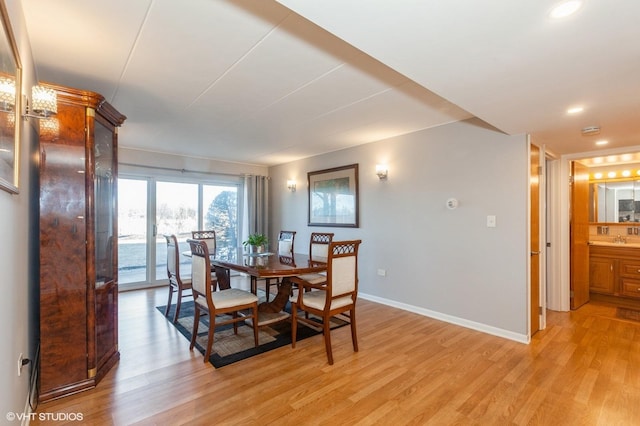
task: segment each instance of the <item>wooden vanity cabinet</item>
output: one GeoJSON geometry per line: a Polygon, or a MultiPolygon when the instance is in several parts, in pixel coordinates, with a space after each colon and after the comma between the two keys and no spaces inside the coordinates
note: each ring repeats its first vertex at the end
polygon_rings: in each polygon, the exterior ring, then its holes
{"type": "MultiPolygon", "coordinates": [[[[620,290],[622,295],[627,297],[640,298],[640,258],[636,260],[626,259],[620,260],[620,276],[621,286],[620,290]]],[[[640,257],[640,248],[637,252],[640,257]]]]}
{"type": "Polygon", "coordinates": [[[615,291],[615,270],[617,266],[617,260],[606,256],[593,255],[593,249],[590,254],[589,269],[589,274],[590,292],[613,295],[615,291]]]}
{"type": "Polygon", "coordinates": [[[590,260],[589,264],[590,276],[590,292],[598,294],[615,296],[625,298],[633,298],[640,299],[640,247],[618,246],[608,246],[590,245],[590,260]]]}
{"type": "Polygon", "coordinates": [[[119,359],[117,327],[117,298],[118,294],[117,271],[117,211],[116,207],[117,163],[117,128],[127,118],[118,112],[99,94],[50,84],[42,84],[56,91],[58,112],[54,117],[35,121],[40,128],[39,201],[40,211],[40,343],[39,398],[42,402],[92,388],[119,359]]]}

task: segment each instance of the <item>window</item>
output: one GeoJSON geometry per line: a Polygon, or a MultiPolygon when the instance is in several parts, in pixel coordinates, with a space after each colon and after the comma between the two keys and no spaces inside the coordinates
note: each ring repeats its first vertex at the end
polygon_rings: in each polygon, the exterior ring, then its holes
{"type": "MultiPolygon", "coordinates": [[[[165,179],[125,177],[118,179],[118,195],[119,225],[118,229],[119,283],[123,289],[166,280],[166,241],[162,234],[176,234],[181,252],[190,250],[185,240],[191,237],[191,231],[212,229],[216,231],[217,245],[217,256],[224,259],[235,259],[239,250],[239,195],[241,187],[239,179],[214,184],[199,182],[188,182],[165,179]]],[[[189,274],[191,265],[189,258],[185,256],[180,266],[182,273],[189,274]]]]}

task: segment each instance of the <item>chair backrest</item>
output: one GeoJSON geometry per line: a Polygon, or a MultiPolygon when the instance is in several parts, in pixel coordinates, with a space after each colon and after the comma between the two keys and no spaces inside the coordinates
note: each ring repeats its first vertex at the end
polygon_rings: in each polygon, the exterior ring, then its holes
{"type": "Polygon", "coordinates": [[[167,272],[169,280],[176,282],[179,280],[179,253],[178,244],[176,236],[172,234],[173,235],[162,235],[165,237],[167,245],[167,272]]]}
{"type": "Polygon", "coordinates": [[[187,241],[190,245],[192,256],[192,287],[194,298],[194,300],[201,296],[202,297],[206,297],[208,305],[211,300],[211,268],[208,247],[206,242],[202,240],[188,239],[187,241]]]}
{"type": "Polygon", "coordinates": [[[198,240],[205,241],[207,245],[209,253],[215,257],[216,253],[216,234],[214,230],[203,230],[199,231],[192,231],[192,239],[196,239],[198,240]]]}
{"type": "Polygon", "coordinates": [[[313,232],[310,237],[309,256],[309,260],[318,260],[325,261],[328,257],[329,249],[329,245],[333,239],[334,233],[321,233],[313,232]]]}
{"type": "Polygon", "coordinates": [[[296,231],[285,231],[281,230],[279,234],[278,241],[278,247],[277,251],[279,255],[289,256],[294,253],[294,243],[296,231]]]}
{"type": "Polygon", "coordinates": [[[351,240],[347,241],[336,241],[329,244],[329,256],[327,262],[327,292],[329,296],[326,303],[330,304],[329,300],[346,295],[351,294],[354,301],[357,296],[358,286],[358,273],[357,262],[358,250],[362,240],[351,240]]]}

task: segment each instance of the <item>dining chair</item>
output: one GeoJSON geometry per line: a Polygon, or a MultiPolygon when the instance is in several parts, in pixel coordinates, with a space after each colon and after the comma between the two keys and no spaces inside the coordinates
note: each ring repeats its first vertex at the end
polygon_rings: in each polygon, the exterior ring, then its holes
{"type": "Polygon", "coordinates": [[[199,230],[197,231],[191,231],[192,239],[195,239],[205,241],[207,245],[209,253],[215,258],[216,252],[216,232],[213,230],[199,230]]]}
{"type": "MultiPolygon", "coordinates": [[[[215,259],[217,249],[216,236],[216,232],[213,230],[200,230],[196,231],[191,231],[192,239],[203,241],[207,244],[207,247],[211,256],[215,259]]],[[[212,280],[213,290],[215,291],[217,286],[219,287],[217,278],[214,272],[212,270],[212,280]]]]}
{"type": "MultiPolygon", "coordinates": [[[[294,249],[294,243],[295,239],[296,231],[289,231],[281,230],[279,234],[278,239],[277,253],[279,257],[289,258],[293,259],[294,249]]],[[[270,289],[272,282],[272,278],[266,278],[265,280],[266,300],[268,303],[270,295],[270,289]]],[[[276,280],[275,285],[279,284],[279,280],[276,280]]]]}
{"type": "MultiPolygon", "coordinates": [[[[333,239],[335,233],[321,233],[315,232],[310,235],[309,252],[309,262],[324,262],[327,260],[329,251],[329,246],[333,239]]],[[[326,281],[326,273],[322,272],[323,273],[312,273],[299,276],[300,279],[310,283],[320,283],[326,281]]]]}
{"type": "Polygon", "coordinates": [[[178,319],[181,306],[182,298],[192,296],[192,293],[188,291],[192,286],[191,277],[182,277],[180,273],[180,254],[178,241],[176,236],[172,234],[173,235],[164,235],[167,245],[167,273],[169,281],[169,289],[168,300],[164,315],[168,316],[171,305],[173,293],[177,293],[176,309],[174,315],[173,320],[174,324],[178,319]]]}
{"type": "Polygon", "coordinates": [[[190,244],[192,255],[192,289],[194,300],[194,318],[192,336],[190,344],[190,351],[194,348],[197,338],[200,319],[201,315],[209,315],[209,327],[204,359],[204,363],[209,360],[214,341],[215,328],[227,324],[233,324],[234,334],[238,335],[238,323],[250,319],[253,330],[255,347],[258,347],[258,317],[257,296],[250,292],[234,288],[230,288],[212,292],[211,277],[211,263],[207,243],[201,240],[190,239],[186,241],[190,244]],[[228,314],[220,319],[220,314],[228,314]]]}
{"type": "Polygon", "coordinates": [[[327,271],[324,283],[312,283],[297,277],[291,278],[292,283],[298,286],[299,290],[296,295],[291,297],[292,339],[292,347],[295,348],[297,333],[297,327],[299,322],[318,329],[318,322],[306,316],[298,316],[298,310],[317,316],[322,320],[322,328],[328,362],[332,366],[333,360],[330,332],[331,332],[330,319],[336,315],[346,313],[350,322],[353,351],[358,352],[355,311],[358,291],[358,273],[357,262],[358,250],[362,240],[351,240],[347,241],[332,241],[328,246],[327,271]]]}

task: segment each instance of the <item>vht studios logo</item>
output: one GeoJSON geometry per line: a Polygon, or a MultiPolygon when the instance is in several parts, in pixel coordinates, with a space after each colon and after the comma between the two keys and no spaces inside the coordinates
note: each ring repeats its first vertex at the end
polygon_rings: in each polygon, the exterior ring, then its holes
{"type": "Polygon", "coordinates": [[[83,421],[83,413],[71,413],[57,412],[51,413],[47,412],[39,413],[20,413],[8,412],[6,415],[6,419],[11,422],[16,420],[21,422],[28,419],[30,421],[37,419],[40,421],[83,421]]]}

